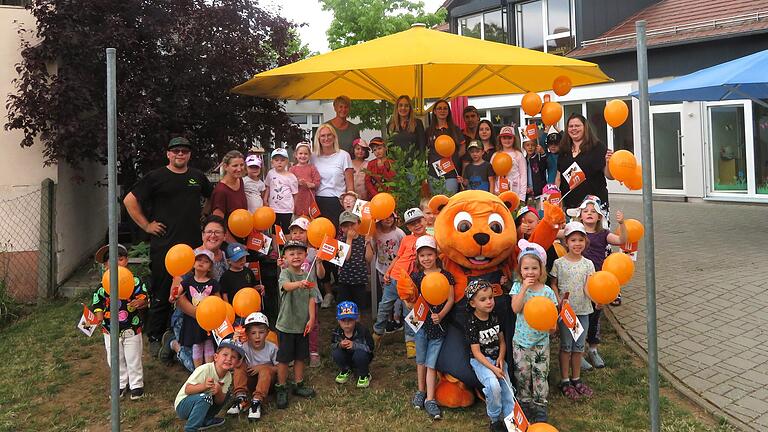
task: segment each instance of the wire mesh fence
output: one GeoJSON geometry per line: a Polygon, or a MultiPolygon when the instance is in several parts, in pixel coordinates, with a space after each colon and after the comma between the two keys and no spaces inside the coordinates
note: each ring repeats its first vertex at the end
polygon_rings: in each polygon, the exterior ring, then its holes
{"type": "Polygon", "coordinates": [[[0,284],[4,286],[5,293],[17,300],[26,302],[53,296],[53,285],[54,263],[52,258],[53,208],[52,198],[53,184],[50,180],[46,180],[40,186],[29,188],[20,194],[15,194],[11,191],[0,195],[0,284]]]}

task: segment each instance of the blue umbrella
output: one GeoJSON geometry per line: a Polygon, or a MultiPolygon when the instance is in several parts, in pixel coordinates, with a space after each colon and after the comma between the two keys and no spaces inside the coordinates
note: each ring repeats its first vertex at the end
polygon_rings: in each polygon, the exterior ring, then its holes
{"type": "MultiPolygon", "coordinates": [[[[649,88],[649,101],[660,102],[701,101],[715,101],[745,99],[750,99],[763,106],[768,107],[761,99],[768,99],[768,49],[747,56],[714,66],[658,84],[649,88]]],[[[639,97],[639,92],[633,92],[630,96],[639,97]]]]}

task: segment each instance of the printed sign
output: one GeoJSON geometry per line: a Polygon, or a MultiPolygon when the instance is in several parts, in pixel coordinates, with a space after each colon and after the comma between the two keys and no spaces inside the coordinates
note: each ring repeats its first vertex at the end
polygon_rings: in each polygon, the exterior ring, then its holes
{"type": "Polygon", "coordinates": [[[513,412],[504,419],[505,424],[508,430],[512,432],[525,432],[529,426],[529,422],[525,415],[519,402],[515,399],[514,407],[513,412]]]}
{"type": "Polygon", "coordinates": [[[219,345],[225,338],[234,333],[234,329],[231,323],[230,323],[225,319],[219,327],[215,329],[211,332],[217,345],[219,345]]]}
{"type": "Polygon", "coordinates": [[[420,295],[413,307],[413,309],[415,316],[418,321],[424,321],[429,313],[430,313],[430,309],[428,304],[425,299],[420,295]]]}
{"type": "Polygon", "coordinates": [[[362,219],[365,213],[370,218],[370,210],[369,201],[361,200],[362,199],[357,199],[353,207],[351,212],[356,215],[362,219]]]}
{"type": "Polygon", "coordinates": [[[275,228],[277,245],[285,245],[287,241],[282,228],[281,226],[276,224],[274,227],[275,228]]]}
{"type": "Polygon", "coordinates": [[[415,308],[410,311],[410,312],[405,318],[405,323],[412,329],[414,333],[418,333],[418,332],[424,324],[424,320],[418,320],[414,312],[415,308]]]}
{"type": "Polygon", "coordinates": [[[510,190],[510,183],[506,176],[497,176],[496,179],[496,189],[498,194],[505,192],[510,190]]]}
{"type": "Polygon", "coordinates": [[[254,230],[248,237],[246,242],[246,246],[249,250],[253,250],[258,251],[262,249],[264,245],[264,241],[265,237],[260,231],[254,230]]]}
{"type": "Polygon", "coordinates": [[[86,336],[91,337],[97,326],[95,314],[91,311],[83,304],[83,313],[78,323],[77,328],[83,332],[86,336]]]}
{"type": "Polygon", "coordinates": [[[443,176],[450,172],[455,171],[456,168],[451,158],[443,158],[439,160],[432,163],[433,168],[438,176],[443,176]]]}
{"type": "Polygon", "coordinates": [[[248,263],[249,268],[251,269],[256,279],[261,282],[261,277],[260,262],[256,261],[248,263]]]}
{"type": "Polygon", "coordinates": [[[573,162],[566,170],[562,175],[568,183],[570,189],[572,190],[582,183],[586,180],[586,176],[584,172],[576,162],[573,162]]]}
{"type": "Polygon", "coordinates": [[[326,236],[317,253],[317,258],[335,264],[342,267],[350,251],[350,245],[332,238],[326,236]]]}
{"type": "Polygon", "coordinates": [[[536,141],[538,138],[538,129],[536,124],[528,124],[525,128],[524,132],[527,138],[530,140],[536,141]]]}
{"type": "Polygon", "coordinates": [[[308,216],[312,219],[315,219],[321,216],[321,213],[319,208],[315,200],[313,198],[312,201],[310,205],[308,210],[309,214],[308,216]]]}
{"type": "Polygon", "coordinates": [[[574,340],[577,340],[584,330],[581,324],[573,310],[569,302],[563,302],[562,309],[561,307],[560,317],[564,325],[568,328],[571,333],[574,340]]]}

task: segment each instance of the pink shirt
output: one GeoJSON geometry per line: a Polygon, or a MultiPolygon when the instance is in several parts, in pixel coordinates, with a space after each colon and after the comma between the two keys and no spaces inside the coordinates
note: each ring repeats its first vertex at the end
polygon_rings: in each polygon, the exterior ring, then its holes
{"type": "Polygon", "coordinates": [[[290,168],[289,171],[296,176],[297,180],[304,180],[315,185],[314,189],[310,189],[303,185],[299,185],[297,195],[295,196],[293,213],[297,216],[304,215],[308,217],[310,204],[313,202],[315,190],[319,185],[321,180],[320,175],[315,166],[311,164],[305,165],[295,165],[290,168]]]}

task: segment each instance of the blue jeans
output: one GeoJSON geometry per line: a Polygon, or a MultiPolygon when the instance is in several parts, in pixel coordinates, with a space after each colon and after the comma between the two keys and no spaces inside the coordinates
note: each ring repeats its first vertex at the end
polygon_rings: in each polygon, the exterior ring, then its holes
{"type": "MultiPolygon", "coordinates": [[[[377,318],[373,327],[375,334],[382,335],[385,333],[387,321],[389,320],[389,315],[393,312],[395,302],[399,299],[396,286],[396,280],[392,279],[389,284],[385,284],[383,287],[382,297],[378,307],[378,311],[377,318]]],[[[415,336],[412,330],[408,325],[404,323],[404,331],[405,341],[415,341],[415,336]]],[[[411,312],[404,303],[403,306],[403,317],[411,312]]]]}
{"type": "Polygon", "coordinates": [[[364,377],[369,375],[369,366],[372,359],[372,353],[359,349],[349,350],[338,347],[331,351],[331,355],[334,361],[341,371],[346,371],[353,370],[358,377],[364,377]]]}
{"type": "MultiPolygon", "coordinates": [[[[191,347],[180,346],[180,351],[176,354],[177,359],[188,371],[193,372],[195,368],[193,360],[192,351],[191,347]]],[[[175,338],[168,342],[170,345],[174,340],[178,341],[180,337],[180,333],[183,320],[183,312],[177,308],[171,316],[171,328],[174,334],[175,338]]]]}
{"type": "Polygon", "coordinates": [[[436,362],[441,350],[444,338],[433,339],[429,339],[426,334],[426,329],[422,327],[419,332],[415,334],[416,356],[416,365],[423,365],[431,369],[435,369],[436,362]]]}
{"type": "MultiPolygon", "coordinates": [[[[470,358],[470,364],[483,387],[483,392],[486,398],[487,412],[490,419],[494,421],[504,418],[514,411],[514,394],[510,383],[507,363],[504,364],[504,371],[506,379],[498,379],[491,370],[474,358],[470,358]]],[[[485,357],[491,364],[495,364],[495,360],[485,357]]]]}
{"type": "Polygon", "coordinates": [[[178,417],[183,420],[187,420],[184,429],[185,432],[192,432],[203,426],[214,417],[219,412],[223,405],[218,405],[213,402],[213,397],[205,393],[189,395],[180,401],[176,409],[178,417]]]}
{"type": "Polygon", "coordinates": [[[588,333],[590,324],[589,315],[576,315],[580,324],[584,329],[584,330],[577,340],[574,340],[572,334],[568,328],[563,324],[562,320],[558,320],[558,324],[560,335],[560,350],[564,352],[584,352],[585,348],[585,340],[588,333]]]}

